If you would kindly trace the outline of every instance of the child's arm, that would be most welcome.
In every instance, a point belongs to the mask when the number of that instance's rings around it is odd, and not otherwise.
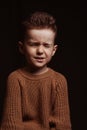
[[[12,73],[11,76],[10,74],[7,80],[7,83],[6,88],[7,86],[5,101],[3,115],[3,117],[0,130],[32,130],[30,129],[35,130],[43,130],[43,129],[39,123],[38,125],[38,122],[31,121],[27,122],[29,121],[25,122],[23,121],[22,112],[21,95],[21,91],[20,86],[21,86],[19,81],[17,77],[18,77],[17,72],[16,74]],[[20,80],[20,77],[19,78]]]
[[[3,117],[1,125],[1,130],[23,130],[22,119],[22,115],[21,100],[21,93],[19,83],[17,79],[17,77],[15,77],[15,76],[11,74],[8,78],[7,83],[7,87],[5,101],[3,115]]]
[[[54,99],[53,112],[52,117],[50,119],[50,123],[52,123],[54,128],[54,129],[52,127],[52,130],[67,130],[71,130],[70,113],[69,108],[68,96],[67,83],[67,82],[65,78],[65,77],[62,76],[60,80],[56,85],[55,90],[55,99],[54,97],[55,101]]]

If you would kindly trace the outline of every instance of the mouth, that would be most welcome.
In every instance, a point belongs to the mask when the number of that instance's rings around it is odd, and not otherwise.
[[[45,58],[43,57],[35,57],[36,61],[41,62],[43,62]]]
[[[35,57],[35,59],[44,59],[44,57]]]

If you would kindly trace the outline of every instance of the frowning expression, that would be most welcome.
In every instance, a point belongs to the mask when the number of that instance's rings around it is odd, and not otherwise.
[[[55,53],[57,48],[57,45],[54,45],[54,43],[55,33],[50,29],[32,29],[27,31],[27,35],[24,41],[24,43],[20,43],[21,47],[20,45],[21,49],[22,47],[21,51],[25,56],[27,60],[27,63],[31,66],[35,68],[37,68],[46,67],[48,62],[50,61],[52,57]]]

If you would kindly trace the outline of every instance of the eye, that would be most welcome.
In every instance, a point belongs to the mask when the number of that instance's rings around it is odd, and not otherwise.
[[[34,42],[29,42],[29,44],[28,42],[29,46],[38,46],[38,43]]]
[[[49,48],[53,45],[46,43],[44,43],[44,46],[47,48]]]

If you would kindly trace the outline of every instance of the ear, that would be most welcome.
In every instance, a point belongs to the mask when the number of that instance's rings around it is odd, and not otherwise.
[[[24,47],[22,42],[20,40],[18,43],[20,53],[23,54],[24,54]]]
[[[58,48],[58,45],[54,45],[53,52],[52,56],[54,56],[54,55]]]

